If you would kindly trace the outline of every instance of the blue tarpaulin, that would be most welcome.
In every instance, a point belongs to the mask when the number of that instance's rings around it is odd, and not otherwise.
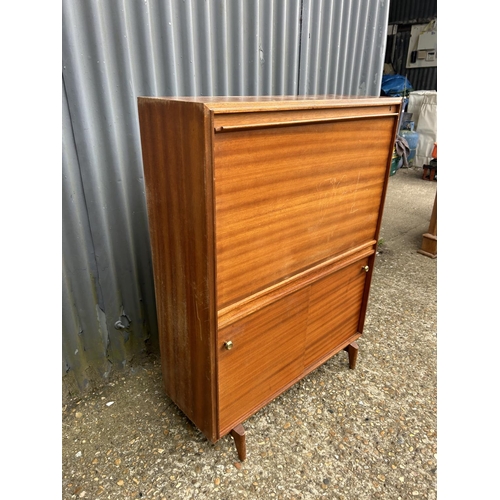
[[[407,78],[401,75],[396,74],[394,75],[383,75],[382,79],[381,92],[382,96],[389,96],[394,97],[407,96],[409,92],[413,91],[411,84]]]

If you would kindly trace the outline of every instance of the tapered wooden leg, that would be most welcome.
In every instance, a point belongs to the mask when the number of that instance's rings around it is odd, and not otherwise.
[[[351,369],[355,369],[357,358],[359,347],[357,343],[358,342],[353,342],[346,347],[344,349],[348,354],[349,364],[349,368]]]
[[[235,444],[238,454],[240,461],[244,461],[246,458],[246,440],[245,431],[241,423],[234,428],[230,432],[231,436],[234,438]]]

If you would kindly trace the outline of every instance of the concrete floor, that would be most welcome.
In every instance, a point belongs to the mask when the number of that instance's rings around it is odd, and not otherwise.
[[[227,436],[214,445],[210,444],[163,393],[159,360],[154,357],[124,373],[114,375],[106,386],[64,405],[62,411],[62,498],[113,499],[345,499],[435,499],[437,478],[437,384],[436,377],[437,315],[436,292],[437,261],[417,253],[429,224],[437,183],[421,179],[422,169],[401,169],[390,178],[380,237],[382,242],[375,266],[364,334],[358,343],[360,348],[356,370],[349,370],[345,353],[341,352],[246,421],[247,460],[240,463],[231,437]]]

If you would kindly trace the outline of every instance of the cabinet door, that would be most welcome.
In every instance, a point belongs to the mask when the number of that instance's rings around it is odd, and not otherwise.
[[[249,131],[234,131],[216,134],[214,144],[217,271],[217,291],[218,307],[222,308],[325,260],[366,244],[375,239],[379,214],[387,172],[394,120],[392,116],[332,123],[308,124]]]
[[[218,335],[219,415],[219,427],[222,436],[235,426],[275,397],[303,373],[304,365],[304,354],[307,318],[309,288],[306,287],[222,329]],[[232,341],[232,346],[229,351],[224,344]]]
[[[360,317],[367,273],[363,268],[368,264],[368,257],[354,263],[322,279],[311,285],[309,299],[309,312],[306,341],[305,360],[306,369],[312,365],[316,365],[337,352],[342,345],[351,337],[358,333]]]

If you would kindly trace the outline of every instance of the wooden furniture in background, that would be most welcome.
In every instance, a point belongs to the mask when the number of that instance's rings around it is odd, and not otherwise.
[[[432,157],[429,164],[423,164],[423,170],[422,179],[427,179],[431,181],[436,180],[437,170],[437,144],[435,141],[431,155]]]
[[[320,97],[204,98],[138,98],[138,102],[163,375],[166,393],[212,443],[230,433],[234,438],[241,461],[246,457],[245,433],[241,423],[332,356],[344,349],[348,351],[350,368],[354,368],[358,350],[356,341],[362,334],[400,108],[401,98],[332,98]]]
[[[433,258],[437,258],[437,193],[436,193],[432,211],[429,225],[428,232],[423,234],[422,245],[418,252],[429,257]]]

